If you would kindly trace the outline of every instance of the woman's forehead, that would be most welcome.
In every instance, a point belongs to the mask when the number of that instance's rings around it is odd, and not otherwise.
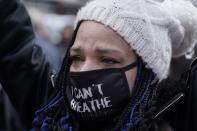
[[[105,39],[106,41],[111,40],[115,40],[111,38],[119,39],[119,35],[114,32],[113,30],[106,26],[97,22],[93,21],[85,21],[83,22],[82,22],[78,30],[77,34],[77,38],[81,39],[94,38]]]
[[[99,23],[92,21],[84,21],[86,22],[82,22],[77,33],[77,35],[74,43],[73,48],[85,48],[88,46],[93,49],[94,48],[109,49],[118,50],[129,51],[131,50],[130,47],[125,40],[118,35],[118,34],[108,27]]]

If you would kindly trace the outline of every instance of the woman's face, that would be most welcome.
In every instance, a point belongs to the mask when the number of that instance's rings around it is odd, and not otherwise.
[[[91,21],[86,21],[82,22],[78,30],[74,44],[72,48],[71,49],[70,53],[73,60],[70,71],[74,72],[78,72],[94,70],[98,69],[115,68],[119,68],[124,67],[136,61],[136,56],[127,43],[117,34],[114,31],[107,27],[99,23]],[[137,69],[137,67],[136,67],[126,71],[126,75],[129,86],[131,92],[135,80]]]

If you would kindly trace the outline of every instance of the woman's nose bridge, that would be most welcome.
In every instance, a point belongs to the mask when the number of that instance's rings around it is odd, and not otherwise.
[[[86,60],[82,66],[80,71],[87,71],[99,69],[99,67],[97,63],[93,60]]]

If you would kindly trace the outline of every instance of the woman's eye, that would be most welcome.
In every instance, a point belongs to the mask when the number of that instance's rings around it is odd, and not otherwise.
[[[84,60],[80,57],[82,56],[76,56],[78,55],[74,56],[71,56],[71,59],[73,63],[80,62]]]
[[[120,62],[114,59],[110,58],[104,58],[103,57],[102,62],[109,65],[112,65],[120,63]]]

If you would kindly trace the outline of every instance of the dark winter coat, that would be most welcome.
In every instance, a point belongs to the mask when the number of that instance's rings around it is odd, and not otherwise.
[[[32,26],[27,12],[22,4],[17,1],[13,0],[0,0],[0,80],[12,103],[21,117],[22,122],[29,128],[32,126],[31,123],[35,111],[41,107],[47,100],[49,96],[53,92],[53,88],[50,82],[50,77],[53,72],[51,67],[45,55],[39,46],[35,44],[35,38]]]

